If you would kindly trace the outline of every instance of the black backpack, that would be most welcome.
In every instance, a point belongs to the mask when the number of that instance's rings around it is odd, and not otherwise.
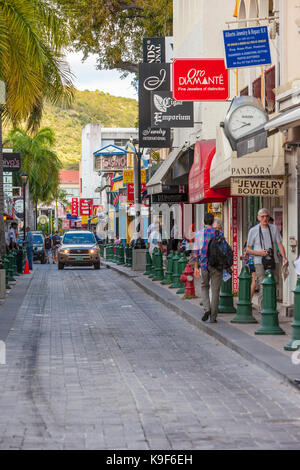
[[[51,240],[50,238],[46,238],[45,241],[45,247],[46,249],[50,249],[51,247]]]
[[[219,231],[215,230],[215,235],[209,242],[207,251],[207,255],[208,265],[220,271],[226,270],[230,269],[233,264],[233,253],[231,248]]]

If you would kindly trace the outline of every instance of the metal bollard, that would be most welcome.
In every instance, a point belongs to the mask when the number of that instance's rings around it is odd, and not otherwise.
[[[185,283],[184,283],[180,281],[180,277],[184,272],[187,263],[187,259],[185,253],[182,253],[178,266],[179,266],[179,282],[180,286],[176,292],[176,294],[185,294]]]
[[[132,246],[129,246],[128,251],[128,267],[132,267],[132,250],[133,250]]]
[[[230,321],[233,323],[240,323],[244,324],[249,323],[257,323],[256,319],[252,316],[252,304],[250,299],[251,293],[251,277],[250,272],[248,266],[244,266],[241,271],[239,278],[239,299],[237,303],[237,313],[235,317]]]
[[[145,270],[144,275],[148,275],[147,276],[151,274],[152,263],[151,258],[149,251],[149,249],[147,246],[146,251],[146,272]]]
[[[23,268],[23,249],[19,247],[16,258],[17,268],[19,274],[22,274],[24,269]]]
[[[13,256],[10,251],[10,253],[7,255],[8,263],[9,261],[8,268],[8,278],[9,282],[15,282],[15,280],[13,274],[14,271],[13,266]]]
[[[292,325],[292,337],[289,343],[285,346],[284,347],[285,350],[291,351],[295,351],[299,349],[300,347],[300,278],[298,275],[297,280],[296,287],[294,291],[294,319]]]
[[[179,289],[181,286],[180,282],[179,265],[179,259],[178,253],[175,253],[175,255],[173,258],[173,265],[172,284],[168,287],[172,289],[174,288]]]
[[[174,255],[172,251],[171,251],[167,258],[167,268],[165,273],[165,277],[163,281],[160,283],[163,285],[167,285],[172,283],[172,277],[173,271],[172,273],[173,265],[173,257]]]
[[[2,258],[3,263],[5,271],[5,276],[6,288],[7,290],[11,289],[11,286],[9,284],[9,276],[8,272],[9,266],[9,261],[6,256]]]
[[[119,265],[123,265],[125,264],[124,259],[124,246],[122,242],[119,247],[119,254],[117,264]]]
[[[232,313],[236,313],[236,310],[233,304],[232,283],[232,276],[231,278],[226,281],[227,282],[222,281],[221,288],[219,304],[218,308],[219,314]],[[232,274],[232,272],[230,269],[230,274]]]
[[[155,276],[156,259],[155,254],[156,248],[155,248],[152,253],[152,263],[151,272],[148,277],[151,279]]]
[[[284,335],[285,333],[279,326],[278,320],[278,316],[279,312],[277,311],[276,284],[273,274],[271,270],[266,270],[264,279],[262,283],[263,292],[262,311],[261,313],[262,319],[260,328],[254,334],[263,335]]]
[[[13,274],[15,276],[19,276],[20,274],[18,273],[17,264],[17,254],[16,250],[12,250],[13,260],[13,267],[14,271]]]
[[[151,279],[154,281],[161,281],[164,279],[163,264],[163,258],[162,253],[159,249],[156,253],[156,259],[155,274],[153,278]]]

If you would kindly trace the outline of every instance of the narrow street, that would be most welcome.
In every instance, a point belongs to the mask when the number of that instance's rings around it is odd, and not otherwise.
[[[116,273],[104,268],[100,270],[71,268],[59,272],[56,266],[35,264],[33,279],[6,342],[6,365],[0,365],[0,449],[300,449],[300,396],[297,392],[190,325],[147,295],[132,283]],[[0,309],[0,322],[5,312],[5,306]]]

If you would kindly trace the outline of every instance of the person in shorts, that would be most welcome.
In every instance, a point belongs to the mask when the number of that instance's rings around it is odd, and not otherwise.
[[[45,256],[45,260],[47,264],[50,264],[50,257],[52,245],[52,242],[49,234],[46,234],[44,241],[44,248]]]

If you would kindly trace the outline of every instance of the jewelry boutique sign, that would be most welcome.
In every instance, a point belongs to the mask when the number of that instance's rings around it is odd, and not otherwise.
[[[170,129],[165,129],[159,126],[155,127],[151,127],[151,92],[166,91],[170,91],[170,64],[150,63],[152,64],[144,63],[139,65],[139,147],[148,148],[170,148]]]
[[[160,126],[164,128],[176,128],[193,127],[194,125],[193,103],[189,102],[175,101],[171,91],[162,91],[156,92],[151,92],[151,122],[152,126]]]
[[[273,197],[277,197],[284,196],[285,187],[285,183],[283,179],[279,178],[274,178],[270,179],[264,178],[231,178],[231,196],[254,196]]]

